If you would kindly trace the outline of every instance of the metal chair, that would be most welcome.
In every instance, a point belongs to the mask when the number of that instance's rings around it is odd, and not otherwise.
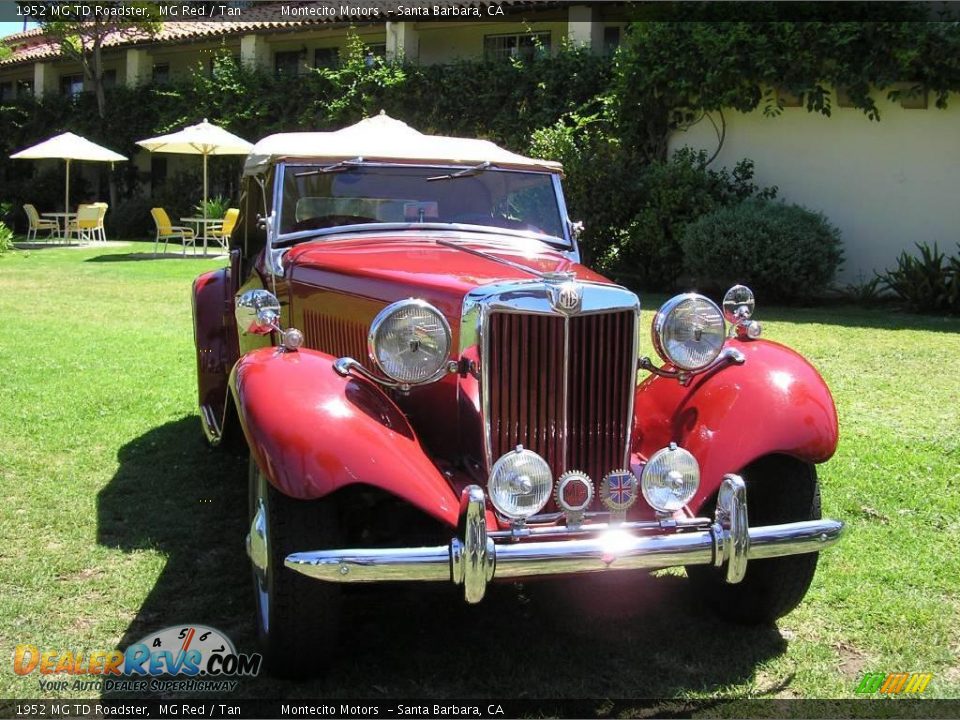
[[[45,239],[48,240],[53,237],[60,238],[60,224],[55,220],[41,218],[34,205],[30,204],[24,204],[23,208],[28,218],[28,228],[26,237],[27,241],[36,241],[38,231],[45,230],[49,231]]]
[[[69,223],[66,234],[66,238],[69,242],[71,235],[76,234],[78,241],[88,240],[89,241],[95,241],[98,237],[98,227],[102,222],[100,208],[92,204],[82,204],[78,206],[76,218]]]
[[[164,253],[166,253],[167,244],[170,239],[179,239],[182,244],[184,257],[187,245],[192,245],[196,255],[196,238],[193,230],[186,227],[172,225],[169,216],[163,208],[156,207],[151,209],[151,214],[155,223],[156,229],[156,234],[154,250],[154,255],[157,255],[157,247],[160,239],[164,239]]]
[[[228,247],[230,237],[236,225],[239,215],[239,209],[232,208],[227,210],[220,225],[212,228],[208,235],[215,240],[225,249]]]

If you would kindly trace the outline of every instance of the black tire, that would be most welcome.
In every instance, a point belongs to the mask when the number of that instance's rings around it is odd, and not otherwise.
[[[699,598],[724,619],[743,624],[761,624],[770,623],[794,609],[803,599],[812,581],[816,569],[819,553],[803,554],[748,562],[745,578],[738,584],[728,584],[724,579],[725,569],[699,565],[686,568],[693,589]],[[821,519],[820,493],[815,467],[790,457],[775,455],[766,457],[752,464],[741,473],[746,483],[749,525],[757,526]]]
[[[286,568],[283,563],[286,556],[293,552],[338,547],[339,535],[337,517],[333,500],[304,501],[292,499],[279,492],[268,482],[251,457],[249,472],[250,518],[252,522],[259,500],[263,502],[266,527],[268,565],[265,574],[252,564],[254,598],[259,641],[268,671],[280,677],[299,679],[317,676],[327,669],[325,663],[334,656],[338,637],[341,591],[339,585],[315,580]]]

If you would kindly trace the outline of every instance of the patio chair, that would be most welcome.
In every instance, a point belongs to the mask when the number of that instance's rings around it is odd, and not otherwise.
[[[98,209],[99,214],[97,222],[97,226],[94,233],[95,239],[105,243],[106,241],[104,222],[105,216],[109,206],[106,202],[99,202],[91,204]]]
[[[151,214],[155,223],[156,229],[156,234],[154,250],[154,255],[157,255],[157,247],[160,239],[164,239],[164,253],[166,253],[167,244],[170,239],[179,239],[182,244],[184,257],[187,245],[192,245],[196,255],[196,239],[194,231],[190,228],[179,226],[173,226],[167,213],[163,208],[156,207],[151,209]]]
[[[81,204],[78,207],[75,219],[71,220],[67,227],[66,238],[69,242],[71,235],[76,234],[78,241],[86,240],[93,241],[97,239],[98,235],[98,226],[102,221],[99,207],[91,204]]]
[[[230,237],[236,225],[239,215],[239,209],[232,208],[227,210],[221,224],[212,228],[209,235],[220,244],[225,250],[228,246]]]
[[[38,231],[43,230],[49,231],[46,238],[48,240],[53,237],[60,238],[60,228],[59,223],[55,220],[41,218],[34,205],[30,204],[24,204],[23,208],[28,218],[28,228],[26,238],[28,242],[32,240],[36,242]]]

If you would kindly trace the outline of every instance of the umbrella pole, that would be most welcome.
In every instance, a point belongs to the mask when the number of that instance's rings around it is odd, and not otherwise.
[[[203,243],[204,241],[203,255],[207,256],[207,206],[208,184],[208,153],[204,152],[203,155],[203,173],[204,171],[203,184],[204,188],[203,195]]]
[[[63,238],[65,242],[69,242],[69,208],[70,186],[71,160],[70,158],[66,158],[66,175],[65,190],[64,219],[64,231]]]

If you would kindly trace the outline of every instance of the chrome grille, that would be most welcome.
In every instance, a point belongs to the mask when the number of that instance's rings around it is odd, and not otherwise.
[[[635,376],[636,313],[632,310],[570,316],[494,312],[489,315],[487,351],[488,403],[491,460],[521,444],[546,458],[556,476],[570,469],[584,470],[597,482],[608,472],[625,464]]]

